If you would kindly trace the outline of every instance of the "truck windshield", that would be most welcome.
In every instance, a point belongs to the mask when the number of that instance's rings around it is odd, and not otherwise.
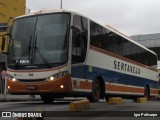
[[[11,65],[35,65],[39,64],[39,65],[43,64],[48,64],[63,63],[67,61],[68,49],[68,41],[69,31],[70,15],[66,13],[56,13],[58,14],[53,14],[39,15],[30,17],[20,18],[14,21],[14,22],[11,33],[12,37],[9,48],[8,64]]]

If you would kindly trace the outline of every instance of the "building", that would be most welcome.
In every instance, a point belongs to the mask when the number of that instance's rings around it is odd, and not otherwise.
[[[149,34],[141,35],[137,35],[131,36],[132,39],[146,47],[153,51],[157,54],[158,58],[158,69],[160,69],[160,33],[156,33],[154,34]]]
[[[0,46],[1,46],[1,36],[6,33],[9,29],[6,28],[10,28],[11,24],[12,26],[13,20],[16,16],[19,16],[25,14],[26,8],[26,0],[0,0]],[[0,64],[5,64],[6,57],[4,56],[6,55],[0,54]],[[0,47],[0,51],[1,51],[1,47]]]

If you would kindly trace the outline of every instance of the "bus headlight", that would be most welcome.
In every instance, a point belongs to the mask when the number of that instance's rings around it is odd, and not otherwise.
[[[14,82],[16,82],[17,81],[15,77],[13,77],[10,75],[8,75],[8,79]]]
[[[16,78],[13,78],[12,81],[15,82],[16,80]]]
[[[52,75],[51,77],[49,77],[50,82],[51,81],[55,79]]]
[[[68,74],[68,71],[64,71],[53,75],[48,78],[49,81],[53,81],[62,77]]]

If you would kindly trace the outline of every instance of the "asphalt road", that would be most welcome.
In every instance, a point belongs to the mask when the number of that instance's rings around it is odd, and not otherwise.
[[[44,120],[92,120],[160,120],[160,117],[149,117],[147,116],[151,115],[152,116],[156,116],[156,115],[160,116],[160,106],[160,101],[149,101],[146,103],[137,103],[133,102],[130,100],[124,100],[123,104],[115,105],[110,105],[104,100],[102,100],[98,103],[91,103],[90,105],[90,109],[82,111],[83,112],[70,112],[69,109],[69,103],[72,101],[78,100],[80,99],[68,98],[64,100],[63,99],[56,101],[51,104],[45,104],[44,105],[42,101],[35,101],[7,102],[0,102],[0,111],[2,112],[4,111],[21,113],[30,112],[34,112],[40,109],[42,109],[45,111],[45,115],[48,116]],[[17,118],[2,118],[1,116],[0,120],[17,120]],[[138,114],[142,115],[143,114],[143,117],[142,117],[134,117],[140,115]],[[145,117],[144,116],[145,115],[148,117]]]

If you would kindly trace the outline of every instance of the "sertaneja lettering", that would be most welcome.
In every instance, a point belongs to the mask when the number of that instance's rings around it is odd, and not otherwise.
[[[126,64],[127,63],[123,63],[118,61],[119,62],[115,61],[114,62],[114,69],[115,69],[127,72],[135,74],[139,74],[140,76],[140,68]]]

